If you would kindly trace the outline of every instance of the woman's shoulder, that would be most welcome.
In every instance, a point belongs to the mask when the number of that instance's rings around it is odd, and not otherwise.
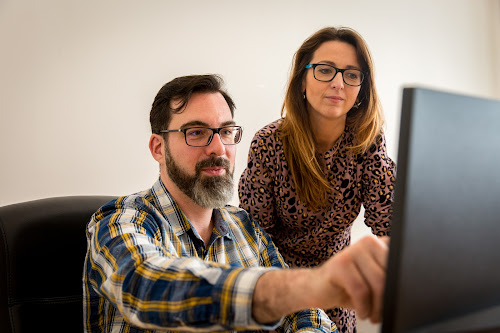
[[[386,142],[385,135],[383,131],[379,131],[381,132],[376,136],[374,141],[370,148],[369,147],[369,152],[374,153],[381,151],[386,151]]]
[[[366,163],[370,164],[374,163],[378,165],[381,163],[391,167],[391,168],[395,168],[395,164],[391,158],[389,157],[386,145],[386,140],[385,135],[383,131],[381,131],[369,148],[364,153],[359,156],[365,165]]]
[[[273,155],[282,150],[282,142],[280,136],[280,126],[283,120],[279,119],[272,122],[263,127],[255,133],[250,146],[250,152],[258,153],[263,156]]]
[[[277,135],[280,129],[283,119],[281,118],[279,119],[274,121],[266,125],[257,131],[255,135],[256,138],[266,139],[269,138],[273,138],[277,137]]]

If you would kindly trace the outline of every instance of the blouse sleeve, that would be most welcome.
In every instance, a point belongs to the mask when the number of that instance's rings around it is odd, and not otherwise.
[[[239,184],[239,193],[240,207],[249,213],[271,237],[275,236],[274,230],[276,222],[276,215],[274,189],[274,182],[273,161],[270,156],[276,156],[274,145],[267,140],[265,140],[270,138],[261,132],[257,132],[252,141],[249,152],[247,166],[240,177]]]
[[[382,133],[374,144],[365,155],[363,163],[364,168],[362,177],[363,191],[363,205],[365,209],[365,224],[372,229],[373,233],[378,236],[390,235],[392,212],[392,205],[394,194],[394,187],[396,168],[396,164],[387,156],[385,137]]]

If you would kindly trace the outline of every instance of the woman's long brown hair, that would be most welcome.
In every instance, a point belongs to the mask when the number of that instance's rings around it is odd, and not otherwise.
[[[383,121],[383,112],[377,94],[375,86],[372,59],[366,43],[360,35],[352,29],[343,27],[327,27],[318,31],[307,39],[295,53],[293,66],[281,113],[284,118],[281,127],[281,135],[284,151],[296,189],[299,199],[312,210],[317,210],[328,205],[328,197],[331,190],[330,184],[326,178],[318,161],[315,142],[302,89],[306,73],[306,65],[310,63],[314,53],[324,42],[337,40],[342,41],[354,46],[361,66],[366,75],[358,95],[359,107],[351,109],[347,116],[346,125],[354,131],[355,141],[348,149],[353,154],[359,154],[367,151],[381,133]]]

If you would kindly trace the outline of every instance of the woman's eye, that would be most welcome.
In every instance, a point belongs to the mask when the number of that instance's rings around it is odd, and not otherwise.
[[[346,73],[348,77],[348,78],[352,79],[356,79],[360,76],[357,73],[349,72],[347,73]]]
[[[332,73],[332,69],[328,68],[320,68],[319,71],[321,74],[326,74],[324,75],[330,74]]]

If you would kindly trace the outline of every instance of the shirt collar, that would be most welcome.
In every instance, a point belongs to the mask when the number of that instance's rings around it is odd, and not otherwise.
[[[194,229],[189,221],[175,201],[161,180],[161,178],[159,178],[152,187],[152,191],[155,202],[165,218],[171,226],[174,233],[179,236],[185,233],[189,230]],[[229,236],[230,227],[226,216],[223,212],[224,208],[215,208],[213,210],[212,217],[214,221],[214,227],[216,232],[221,236]]]
[[[217,233],[222,237],[226,236],[230,238],[229,232],[230,228],[229,224],[225,218],[221,208],[217,208],[213,210],[212,216],[214,223],[214,227]]]

